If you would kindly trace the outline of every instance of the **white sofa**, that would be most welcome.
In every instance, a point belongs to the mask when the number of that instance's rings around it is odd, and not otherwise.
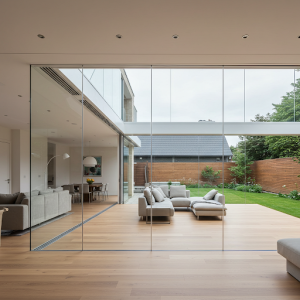
[[[175,208],[186,208],[191,210],[198,219],[202,216],[219,216],[221,217],[226,216],[225,196],[219,193],[215,195],[211,202],[216,201],[218,205],[208,202],[204,202],[203,197],[190,197],[190,191],[185,189],[185,197],[172,197],[170,190],[164,189],[165,194],[168,193],[163,202],[154,202],[152,205],[152,216],[165,216],[169,217],[174,216]],[[150,216],[151,210],[151,206],[144,195],[138,199],[138,213],[140,217],[146,217]],[[198,202],[202,202],[204,203],[196,203]]]
[[[71,203],[71,196],[68,191],[65,191],[59,188],[60,189],[51,189],[43,191],[31,191],[31,201],[30,198],[30,194],[26,192],[23,199],[20,204],[13,203],[13,197],[5,197],[8,199],[7,201],[3,200],[0,204],[0,209],[3,209],[5,207],[9,209],[3,216],[2,225],[2,230],[22,230],[26,229],[30,227],[30,205],[31,207],[31,226],[33,226],[68,212],[72,210]],[[7,202],[9,203],[2,203]]]

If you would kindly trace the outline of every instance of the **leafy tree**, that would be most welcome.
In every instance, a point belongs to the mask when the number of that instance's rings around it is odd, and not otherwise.
[[[228,169],[231,171],[231,175],[237,182],[245,184],[251,179],[249,175],[250,175],[252,171],[250,167],[250,166],[254,162],[250,160],[248,156],[239,149],[237,149],[233,157],[233,161],[235,162],[236,166],[234,166]]]
[[[211,183],[215,182],[216,180],[217,179],[221,177],[219,176],[221,172],[221,170],[215,171],[214,171],[212,167],[206,166],[202,171],[201,173],[204,178],[206,179]]]

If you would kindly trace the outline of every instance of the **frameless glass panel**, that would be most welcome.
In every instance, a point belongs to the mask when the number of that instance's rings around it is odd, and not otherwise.
[[[51,67],[31,66],[31,198],[28,202],[31,210],[31,250],[82,250],[82,211],[80,198],[74,183],[78,183],[73,174],[81,171],[80,154],[78,162],[74,149],[81,146],[82,138],[82,124],[81,91],[82,73],[77,69],[62,69]],[[72,79],[65,74],[72,74]]]
[[[266,119],[272,122],[294,122],[294,90],[293,86],[294,82],[294,69],[246,69],[245,74],[245,78],[246,109],[245,114],[246,118],[246,122],[265,122]],[[285,105],[288,110],[285,112],[278,111],[278,105],[280,106]]]
[[[223,209],[221,204],[216,208],[218,204],[206,203],[202,197],[213,189],[219,189],[222,194],[222,170],[223,152],[222,129],[222,70],[196,69],[153,69],[153,99],[152,103],[153,119],[156,132],[152,137],[152,173],[154,186],[160,186],[168,197],[162,204],[156,202],[155,206],[164,205],[165,214],[153,215],[153,249],[159,250],[201,250],[205,249],[222,250],[222,221]],[[175,127],[167,127],[165,122],[173,122]],[[211,205],[211,210],[203,210],[206,205]],[[178,122],[185,122],[181,127],[174,124]],[[176,188],[182,189],[182,193],[176,194]],[[172,133],[171,135],[165,134],[169,129]],[[218,195],[211,200],[219,199]],[[167,212],[175,210],[175,214]],[[201,228],[206,227],[205,233]]]

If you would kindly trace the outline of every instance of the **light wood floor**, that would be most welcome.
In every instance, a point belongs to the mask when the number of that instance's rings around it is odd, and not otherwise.
[[[151,226],[142,221],[137,215],[137,205],[132,204],[116,205],[84,225],[54,243],[45,248],[45,250],[82,250],[82,237],[84,250],[151,250]],[[224,220],[224,250],[276,250],[277,239],[288,237],[300,238],[300,219],[268,208],[257,204],[227,204],[227,215]],[[222,220],[218,217],[203,217],[198,221],[191,211],[176,211],[174,217],[171,218],[171,224],[153,224],[152,229],[152,250],[222,250]],[[32,232],[32,244],[33,248],[56,236],[62,232],[81,222],[82,215],[81,210],[81,205],[73,205],[74,214],[52,223]],[[112,197],[109,201],[91,204],[85,203],[83,216],[84,220],[115,203],[117,199]]]
[[[128,251],[47,252],[29,252],[29,234],[24,236],[2,237],[2,246],[0,250],[0,299],[57,299],[92,300],[97,299],[120,300],[237,300],[241,299],[250,300],[293,300],[300,299],[300,283],[285,272],[285,259],[274,251]],[[258,205],[228,205],[228,215],[225,219],[225,249],[242,249],[276,249],[276,239],[286,237],[299,237],[299,219],[272,210]],[[128,248],[150,248],[149,238],[150,227],[136,217],[136,205],[116,205],[84,226],[84,235],[85,249]],[[220,248],[221,227],[222,222],[217,219],[205,219],[197,221],[190,212],[177,212],[169,225],[153,225],[153,249],[165,248],[170,250],[189,249],[200,246],[205,249],[207,244],[211,247]],[[74,207],[74,214],[37,230],[35,236],[37,245],[60,232],[59,226],[66,228],[80,222],[81,212]],[[47,248],[53,247],[71,249],[75,246],[81,247],[81,233],[75,231]],[[110,199],[110,203],[95,204],[86,206],[84,214],[86,218],[112,204],[115,199]]]

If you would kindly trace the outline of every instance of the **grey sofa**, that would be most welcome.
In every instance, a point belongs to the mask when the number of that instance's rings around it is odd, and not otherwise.
[[[197,203],[196,201],[202,202],[200,201],[203,200],[203,197],[190,197],[190,191],[186,189],[186,197],[176,197],[170,198],[170,190],[168,190],[168,197],[164,198],[164,202],[155,202],[152,206],[152,216],[165,216],[169,217],[174,216],[175,208],[187,208],[191,210],[197,218],[198,220],[200,216],[219,216],[221,217],[226,216],[225,196],[219,193],[214,196],[213,200],[221,204],[219,205],[208,203]],[[150,216],[151,210],[151,205],[149,205],[146,198],[143,196],[138,198],[138,213],[140,217],[146,217]]]
[[[60,215],[66,213],[72,209],[71,204],[71,196],[68,191],[58,190],[59,191],[52,190],[48,190],[50,191],[44,194],[39,194],[44,191],[32,191],[31,202],[30,199],[29,193],[25,193],[25,197],[19,204],[15,203],[10,203],[14,200],[5,201],[9,203],[2,203],[6,200],[1,199],[0,208],[1,210],[5,207],[10,210],[3,215],[2,226],[2,230],[22,230],[26,229],[30,227],[30,205],[31,207],[31,226],[33,226],[46,221]]]
[[[281,255],[286,258],[286,268],[287,272],[299,281],[300,281],[300,238],[287,238],[289,239],[284,239],[278,240],[277,245],[277,252]]]

